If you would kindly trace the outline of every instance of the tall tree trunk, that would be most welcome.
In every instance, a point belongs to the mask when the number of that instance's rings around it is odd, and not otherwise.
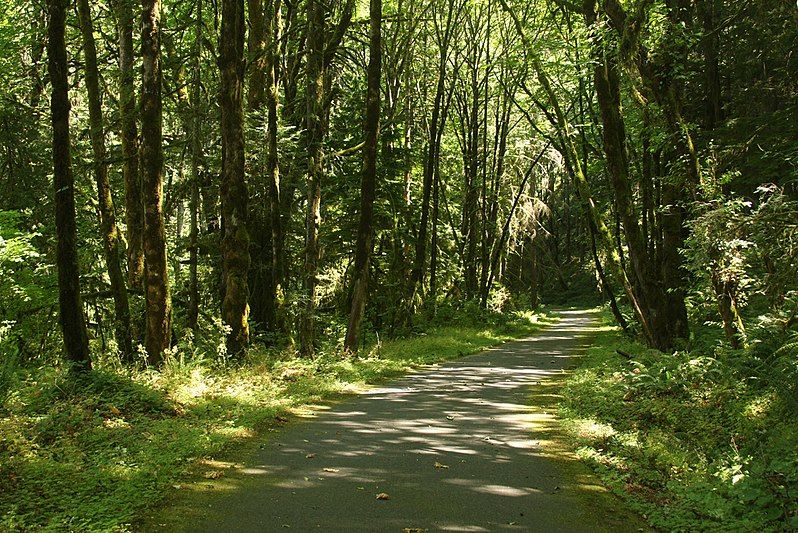
[[[382,0],[370,0],[370,28],[369,61],[367,79],[367,92],[363,173],[361,184],[361,194],[360,217],[356,247],[354,286],[349,321],[344,344],[345,350],[353,353],[357,351],[358,337],[368,294],[369,265],[373,247],[374,228],[373,223],[373,206],[375,198],[376,180],[377,149],[379,132],[381,75],[381,34]]]
[[[266,83],[265,77],[267,65],[266,54],[266,24],[263,0],[247,0],[248,27],[249,31],[247,35],[248,68],[249,72],[247,103],[249,111],[260,111],[263,107],[265,97]]]
[[[440,204],[440,178],[437,166],[438,162],[436,160],[436,170],[433,177],[431,224],[430,263],[429,304],[433,317],[437,311],[438,289],[438,271],[439,237],[438,233]]]
[[[222,320],[230,329],[226,342],[229,355],[239,354],[249,342],[248,305],[249,290],[247,276],[250,262],[249,247],[249,236],[247,228],[248,196],[245,178],[244,127],[243,112],[244,50],[245,21],[243,0],[223,0],[219,60],[221,87],[220,97],[221,106],[222,168],[220,195],[222,208],[223,237],[222,241],[224,296],[222,307]]]
[[[266,53],[266,93],[267,123],[266,134],[267,152],[266,171],[268,183],[269,209],[271,220],[272,287],[270,288],[275,308],[276,327],[278,331],[285,332],[286,328],[283,306],[284,300],[285,261],[284,254],[285,230],[281,214],[281,191],[278,149],[279,60],[279,48],[282,37],[281,0],[268,0],[270,9],[268,14]]]
[[[59,296],[59,320],[63,334],[66,356],[76,371],[89,370],[91,365],[86,324],[81,301],[76,240],[77,240],[74,189],[74,179],[71,166],[69,121],[70,103],[68,92],[68,68],[65,39],[65,23],[68,0],[49,0],[48,47],[48,69],[52,87],[51,104],[51,119],[53,131],[54,188],[55,194],[55,218],[57,234],[57,257]]]
[[[530,275],[529,289],[530,301],[530,306],[534,311],[539,305],[539,267],[537,247],[535,243],[535,238],[530,238],[530,259],[529,263]]]
[[[415,247],[415,255],[411,275],[411,285],[407,305],[409,311],[408,315],[411,316],[415,307],[415,301],[424,284],[427,249],[430,203],[436,162],[439,156],[442,115],[442,109],[444,105],[446,69],[449,53],[450,42],[454,28],[453,20],[456,16],[454,0],[449,0],[447,7],[446,20],[439,48],[438,75],[428,134],[427,151],[425,161],[422,188],[421,219]]]
[[[720,0],[704,0],[698,3],[701,14],[704,35],[702,39],[706,81],[706,125],[709,130],[714,130],[718,123],[723,120],[723,112],[721,98],[721,86],[718,48],[719,42],[717,25],[721,2]]]
[[[114,302],[115,320],[115,337],[119,349],[125,359],[130,359],[132,355],[132,342],[129,306],[124,276],[120,264],[122,255],[120,246],[121,236],[116,223],[114,206],[108,174],[108,167],[102,111],[102,96],[100,91],[96,47],[93,32],[93,25],[88,0],[78,0],[78,7],[85,62],[85,79],[88,96],[90,131],[90,136],[94,159],[93,166],[98,196],[100,234],[103,244],[107,270]]]
[[[123,161],[122,169],[125,187],[125,213],[127,248],[128,283],[131,288],[139,289],[143,287],[144,267],[143,237],[144,233],[144,208],[141,176],[139,172],[139,152],[136,116],[135,78],[133,36],[133,12],[130,0],[116,0],[115,8],[117,20],[117,28],[119,44],[119,99],[120,133]]]
[[[305,356],[312,356],[314,352],[317,272],[319,256],[319,246],[318,241],[320,221],[321,181],[323,172],[322,149],[324,122],[323,110],[324,94],[325,10],[320,0],[307,0],[307,13],[308,29],[306,47],[307,60],[306,67],[306,138],[308,162],[307,178],[306,234],[304,266],[306,299],[300,327],[300,351]]]
[[[145,287],[147,318],[145,344],[149,364],[156,365],[161,361],[163,351],[169,348],[171,340],[171,305],[163,207],[162,96],[162,74],[160,56],[160,30],[161,0],[142,0],[142,32],[141,40],[142,52],[141,119],[140,163],[141,167],[145,222],[143,241],[145,261]]]
[[[249,213],[249,226],[252,251],[249,270],[250,306],[252,320],[261,323],[266,329],[273,329],[276,319],[273,280],[272,237],[268,180],[262,179],[265,167],[256,153],[268,153],[268,145],[264,150],[257,142],[247,162],[248,173],[253,177],[253,196],[262,201],[256,201],[257,207]],[[260,128],[265,122],[263,115],[266,91],[266,72],[269,67],[267,53],[267,21],[263,0],[247,0],[248,10],[248,25],[247,42],[248,58],[247,63],[248,83],[247,110],[252,121]]]
[[[189,300],[187,312],[187,326],[196,332],[199,312],[198,259],[198,219],[200,188],[200,167],[202,163],[201,119],[200,97],[202,37],[203,31],[203,0],[196,0],[194,47],[193,51],[194,57],[191,100],[192,121],[191,144],[191,186],[189,207],[190,211],[189,258]]]

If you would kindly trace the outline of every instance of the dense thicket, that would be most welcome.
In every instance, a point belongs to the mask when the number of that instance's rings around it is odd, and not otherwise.
[[[798,307],[795,238],[798,118],[795,5],[783,0],[752,3],[734,0],[432,1],[354,2],[227,0],[216,9],[201,2],[80,2],[62,7],[60,2],[8,2],[1,10],[0,177],[3,352],[27,361],[56,362],[63,343],[51,320],[57,313],[64,325],[67,359],[82,360],[81,323],[87,321],[93,361],[114,357],[156,365],[188,331],[210,346],[221,331],[226,337],[225,357],[242,356],[250,342],[294,346],[311,357],[322,343],[342,343],[348,321],[347,351],[354,352],[373,335],[397,335],[452,307],[497,308],[604,296],[625,331],[666,352],[690,346],[696,329],[714,323],[730,347],[741,350],[763,341],[773,351],[794,332]],[[75,227],[71,229],[71,176],[75,174]],[[58,41],[61,12],[66,16],[64,45]]]

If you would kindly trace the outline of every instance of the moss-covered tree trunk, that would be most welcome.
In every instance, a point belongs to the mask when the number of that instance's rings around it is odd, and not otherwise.
[[[122,168],[125,190],[125,214],[127,249],[128,283],[131,288],[141,289],[143,285],[144,269],[143,237],[144,231],[144,209],[141,176],[139,172],[138,134],[136,120],[136,107],[133,33],[133,13],[130,0],[116,0],[115,7],[119,47],[119,98],[120,136],[123,160]]]
[[[115,319],[115,336],[118,347],[125,359],[132,358],[132,342],[129,305],[124,277],[120,263],[123,258],[120,232],[117,226],[111,187],[108,176],[108,167],[102,111],[102,95],[100,89],[96,47],[93,31],[93,24],[88,0],[78,0],[78,10],[83,41],[85,80],[88,96],[90,136],[94,159],[93,168],[98,197],[100,235],[103,243],[107,271],[114,303]]]
[[[48,69],[52,87],[51,102],[51,118],[53,133],[53,159],[54,163],[55,219],[57,234],[57,258],[59,297],[59,320],[63,334],[66,358],[73,364],[76,370],[89,370],[91,365],[86,325],[80,293],[74,189],[74,179],[71,166],[69,121],[70,103],[68,92],[68,69],[65,39],[65,23],[68,0],[48,0],[49,15],[48,32]]]
[[[373,223],[373,206],[375,198],[377,171],[377,150],[379,131],[381,76],[381,34],[382,0],[370,0],[370,27],[369,60],[367,76],[367,93],[365,130],[365,142],[363,152],[364,161],[361,188],[360,216],[356,246],[354,285],[349,320],[344,345],[346,350],[353,353],[357,351],[358,337],[362,321],[368,293],[369,265],[373,247],[374,228]]]
[[[304,276],[306,299],[300,326],[300,350],[303,355],[312,356],[314,351],[317,273],[319,256],[319,241],[321,182],[323,172],[322,149],[324,122],[323,112],[324,102],[324,92],[325,10],[320,0],[307,0],[307,16],[308,26],[306,50],[307,57],[306,70],[306,139],[308,162],[306,181],[307,192]]]
[[[219,48],[222,153],[221,199],[223,235],[222,241],[224,296],[222,307],[222,319],[230,329],[226,340],[228,354],[235,355],[243,351],[249,342],[248,305],[249,292],[247,275],[250,263],[249,246],[250,241],[247,227],[248,193],[245,179],[244,126],[243,102],[245,17],[243,0],[223,0],[222,5],[222,19]]]
[[[201,129],[202,121],[200,105],[201,84],[201,60],[203,29],[202,19],[203,7],[203,0],[196,0],[193,54],[193,68],[191,102],[192,121],[191,132],[191,179],[189,209],[190,213],[189,250],[189,299],[187,311],[187,325],[191,330],[196,330],[198,321],[199,309],[198,257],[198,216],[200,197],[200,169],[202,162],[202,148]]]
[[[285,263],[284,250],[285,232],[281,214],[281,191],[278,149],[279,61],[279,48],[282,36],[281,0],[269,0],[267,12],[266,58],[265,71],[267,120],[266,137],[267,150],[266,171],[268,184],[269,210],[271,221],[271,252],[272,258],[271,297],[275,307],[275,325],[277,330],[284,332],[286,328],[283,308],[284,298]]]
[[[163,170],[162,123],[162,82],[160,32],[161,0],[142,0],[142,13],[141,38],[142,56],[140,168],[141,172],[145,221],[143,240],[145,264],[146,329],[145,344],[149,364],[156,365],[161,361],[164,350],[169,348],[171,340],[171,305],[163,208]]]

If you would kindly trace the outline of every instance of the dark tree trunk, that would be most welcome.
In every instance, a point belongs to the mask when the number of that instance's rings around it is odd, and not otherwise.
[[[248,85],[247,106],[250,111],[261,111],[264,103],[266,83],[265,79],[266,71],[266,24],[263,0],[247,0],[248,27],[247,46],[248,58],[247,62],[249,73]]]
[[[143,241],[145,261],[145,288],[147,319],[145,345],[149,364],[154,365],[160,363],[164,350],[169,349],[171,338],[171,301],[168,276],[168,268],[163,210],[163,158],[162,135],[162,76],[160,56],[160,18],[161,0],[142,0],[142,57],[140,169],[142,174],[142,182],[145,222]]]
[[[370,28],[369,61],[367,79],[367,92],[363,173],[361,185],[361,194],[360,217],[356,247],[354,285],[349,321],[344,344],[345,350],[353,353],[357,351],[358,338],[368,294],[369,265],[373,247],[374,228],[373,223],[373,206],[375,198],[376,180],[377,149],[379,132],[381,75],[381,34],[382,0],[370,0]]]
[[[716,26],[718,22],[719,8],[722,3],[720,0],[703,0],[698,3],[701,13],[704,35],[702,39],[706,81],[706,127],[712,131],[723,118],[723,112],[721,98],[721,86],[718,49],[720,44]]]
[[[93,25],[88,0],[78,0],[78,8],[83,44],[85,68],[85,79],[88,96],[90,131],[90,136],[94,159],[93,168],[98,196],[100,234],[103,243],[107,271],[109,276],[111,292],[113,296],[115,316],[115,336],[118,347],[126,361],[132,358],[132,342],[129,306],[125,281],[120,262],[123,257],[120,244],[121,236],[116,223],[115,212],[108,174],[108,167],[102,111],[102,95],[100,90],[96,48],[93,32]]]
[[[203,23],[202,18],[202,0],[196,0],[194,47],[194,57],[191,102],[192,119],[191,144],[191,165],[192,169],[189,208],[190,214],[189,253],[189,299],[187,311],[187,326],[196,332],[199,312],[198,259],[198,219],[200,188],[200,169],[202,162],[201,126],[202,122],[200,103],[201,61]]]
[[[269,329],[274,329],[275,321],[275,307],[273,281],[272,237],[268,180],[263,179],[265,167],[256,153],[268,151],[268,146],[264,151],[258,143],[254,143],[255,149],[246,163],[248,173],[254,178],[251,183],[256,206],[249,214],[249,226],[252,250],[249,277],[251,319]],[[268,65],[267,48],[267,26],[263,0],[247,0],[248,10],[248,29],[247,40],[248,58],[247,62],[248,84],[247,110],[253,123],[260,127],[265,121],[263,115],[266,91],[266,81]]]
[[[441,41],[439,45],[440,51],[438,66],[438,76],[428,133],[427,152],[425,160],[422,187],[421,218],[415,248],[415,256],[411,276],[411,286],[407,304],[409,312],[411,317],[415,306],[415,301],[424,284],[429,224],[430,204],[435,166],[439,156],[442,116],[442,108],[444,104],[445,82],[450,41],[453,31],[453,20],[455,16],[455,7],[454,0],[450,0],[447,7],[446,20]]]
[[[55,218],[57,234],[57,257],[59,296],[59,320],[63,334],[66,357],[77,371],[89,370],[91,366],[87,331],[80,293],[74,189],[74,179],[71,166],[69,121],[70,103],[68,92],[68,69],[65,39],[65,23],[68,0],[49,0],[48,48],[48,69],[52,87],[51,104],[51,116],[53,132],[54,186],[55,196]]]
[[[438,234],[440,203],[440,179],[439,172],[437,168],[439,160],[436,163],[436,170],[433,177],[431,224],[430,261],[429,300],[428,304],[433,316],[437,313],[438,285],[438,270],[439,238]]]
[[[285,234],[281,211],[281,195],[280,172],[278,153],[279,55],[279,48],[282,37],[281,0],[269,0],[271,8],[268,13],[266,53],[266,91],[267,125],[266,134],[267,152],[266,171],[268,183],[269,207],[271,222],[271,254],[272,258],[271,297],[275,307],[276,329],[283,332],[287,329],[283,310],[284,296],[285,265],[284,250]]]
[[[227,338],[227,350],[230,355],[238,355],[249,343],[248,306],[249,293],[247,276],[250,262],[249,247],[250,240],[247,227],[248,197],[245,174],[243,95],[244,73],[244,46],[245,24],[243,0],[223,0],[222,5],[222,19],[219,48],[220,52],[219,62],[221,86],[220,96],[221,104],[222,170],[220,194],[222,209],[223,236],[222,241],[224,297],[222,305],[222,321],[231,328]]]
[[[300,326],[300,351],[305,356],[312,356],[314,352],[316,296],[317,274],[319,255],[319,245],[318,241],[320,220],[321,180],[323,174],[322,149],[324,122],[323,110],[324,94],[325,10],[320,0],[308,0],[307,5],[308,30],[306,47],[307,51],[306,78],[306,139],[308,162],[307,179],[306,234],[304,267],[306,300]]]
[[[125,212],[127,248],[128,282],[131,288],[139,289],[143,287],[144,267],[143,237],[144,233],[144,205],[142,195],[142,183],[139,171],[139,152],[136,113],[135,81],[133,35],[133,13],[130,0],[116,0],[116,11],[119,46],[119,98],[120,132],[123,160],[122,169],[125,187]]]
[[[605,273],[599,257],[596,242],[596,229],[593,225],[589,223],[589,227],[591,247],[591,252],[594,262],[595,269],[598,276],[601,288],[608,300],[612,314],[618,324],[625,333],[629,334],[629,329],[628,324],[625,318],[622,314],[619,307],[611,284]]]

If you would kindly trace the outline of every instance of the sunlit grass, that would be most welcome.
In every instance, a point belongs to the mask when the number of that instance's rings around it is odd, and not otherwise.
[[[0,530],[69,530],[92,531],[124,530],[171,492],[191,485],[186,481],[205,474],[223,459],[287,417],[307,415],[343,394],[355,393],[395,376],[476,351],[518,337],[530,335],[555,319],[533,313],[518,313],[513,317],[473,325],[469,323],[428,329],[423,333],[370,345],[356,358],[334,349],[323,350],[315,359],[300,359],[290,353],[254,348],[244,364],[221,366],[209,360],[195,359],[176,352],[161,371],[126,371],[117,366],[94,372],[87,380],[76,382],[51,369],[31,372],[0,417]]]
[[[798,430],[796,419],[779,407],[779,397],[766,366],[753,373],[745,358],[700,346],[692,351],[663,354],[622,338],[614,328],[604,328],[576,371],[566,380],[560,413],[582,459],[592,465],[608,485],[625,496],[655,527],[666,530],[780,531],[798,527],[798,457],[795,446]],[[616,352],[617,348],[632,356],[630,360]]]

